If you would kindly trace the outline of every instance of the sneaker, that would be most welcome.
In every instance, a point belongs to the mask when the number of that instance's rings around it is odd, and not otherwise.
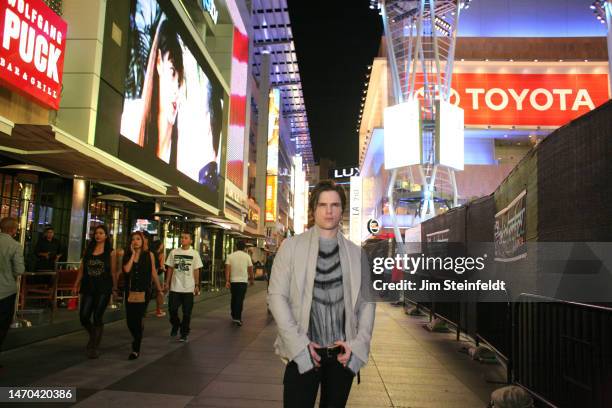
[[[240,320],[238,320],[237,324],[238,326],[242,326],[243,324],[244,323]]]
[[[177,337],[178,333],[178,328],[173,327],[171,330],[170,335],[170,337],[174,338]]]
[[[156,313],[156,317],[161,318],[161,317],[165,317],[166,316],[166,312],[162,311],[163,310],[158,310]]]
[[[178,341],[183,342],[187,342],[188,340],[187,335],[181,335],[180,340]]]
[[[240,320],[236,319],[232,319],[232,323],[236,325],[240,325],[241,321],[240,323]]]

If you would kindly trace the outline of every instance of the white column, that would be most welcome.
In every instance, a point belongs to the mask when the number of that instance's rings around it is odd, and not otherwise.
[[[82,179],[73,179],[72,203],[68,241],[67,262],[78,262],[81,258],[84,235],[84,227],[86,222],[87,204],[87,182]]]

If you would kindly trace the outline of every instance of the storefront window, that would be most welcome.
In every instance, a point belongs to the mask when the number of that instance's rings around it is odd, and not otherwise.
[[[121,203],[111,202],[94,198],[90,204],[88,218],[86,238],[88,240],[92,238],[96,227],[101,224],[106,225],[111,235],[114,248],[122,247],[126,245],[126,238],[129,228],[126,227],[127,217],[127,208]]]

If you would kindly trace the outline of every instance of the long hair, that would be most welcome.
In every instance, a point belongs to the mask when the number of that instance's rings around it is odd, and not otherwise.
[[[104,254],[109,254],[113,251],[111,238],[109,234],[108,229],[105,225],[99,223],[94,229],[94,233],[92,238],[88,244],[85,251],[84,255],[84,259],[87,259],[91,257],[95,248],[97,244],[95,237],[95,233],[98,229],[102,229],[105,233],[106,237],[104,244]]]
[[[159,52],[162,56],[168,52],[168,59],[173,62],[179,76],[179,84],[182,84],[184,79],[184,71],[182,50],[177,31],[172,27],[166,18],[159,24],[150,50],[143,88],[142,97],[144,103],[138,142],[139,145],[157,154],[158,137],[159,133],[158,125],[159,109],[159,76],[157,72],[157,58]],[[176,123],[173,127],[173,141],[175,141],[177,129]]]
[[[222,126],[222,96],[214,86],[210,80],[208,83],[208,108],[210,113],[211,129],[213,141],[213,147],[216,157],[219,152],[219,143],[221,138]]]
[[[149,249],[148,242],[143,233],[143,232],[139,231],[135,231],[130,234],[129,239],[129,243],[126,247],[124,251],[124,259],[128,259],[132,256],[131,245],[132,238],[137,235],[141,238],[143,247],[142,245],[141,253],[144,254],[148,253]]]

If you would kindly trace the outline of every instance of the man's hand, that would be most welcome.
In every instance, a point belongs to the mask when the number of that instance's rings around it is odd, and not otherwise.
[[[75,296],[79,295],[80,289],[80,285],[76,284],[75,284],[72,289],[72,292],[74,296]]]
[[[115,302],[116,302],[119,297],[119,292],[117,287],[114,287],[112,290],[112,301]]]
[[[344,341],[337,341],[333,344],[335,344],[342,347],[344,351],[344,353],[338,354],[337,359],[339,363],[343,365],[343,367],[346,367],[350,358],[352,352],[350,346]]]
[[[200,293],[200,287],[196,285],[194,289],[194,295],[198,296]]]
[[[254,285],[254,278],[250,277],[252,278],[249,278],[249,285],[252,286]]]
[[[167,294],[169,292],[170,286],[168,283],[164,283],[163,288],[164,295],[165,294]]]
[[[225,287],[228,289],[232,288],[231,287],[231,285],[230,281],[226,281]]]
[[[317,353],[315,349],[320,348],[322,347],[318,344],[314,342],[310,342],[308,346],[309,351],[312,358],[314,362],[315,367],[320,367],[321,365],[320,363],[321,359],[320,355]]]

